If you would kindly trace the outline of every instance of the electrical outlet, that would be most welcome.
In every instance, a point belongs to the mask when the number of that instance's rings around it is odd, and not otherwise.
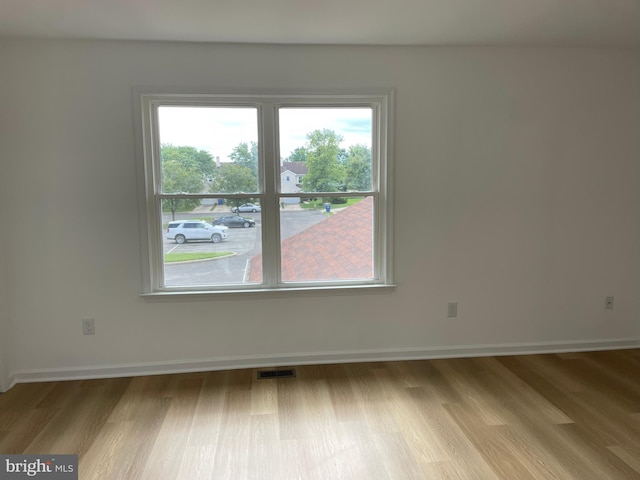
[[[448,303],[447,312],[447,317],[452,318],[457,317],[458,302],[450,302]]]
[[[609,310],[613,310],[614,306],[614,297],[612,296],[607,296],[605,300],[605,309]]]
[[[95,335],[95,320],[92,318],[82,319],[82,331],[83,335]]]

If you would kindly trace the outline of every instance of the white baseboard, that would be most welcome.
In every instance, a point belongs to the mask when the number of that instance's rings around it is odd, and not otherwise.
[[[5,378],[1,373],[0,376],[0,394],[5,392],[7,391],[14,386],[17,382],[17,381],[14,375],[11,375]]]
[[[7,391],[15,385],[16,381],[15,377],[9,373],[9,369],[6,366],[6,362],[3,356],[3,352],[0,346],[0,393],[3,393]]]
[[[192,360],[183,360],[164,362],[152,362],[104,366],[45,369],[19,370],[9,377],[7,384],[7,390],[16,383],[21,383],[108,378],[207,371],[319,364],[414,360],[431,359],[536,354],[627,349],[640,347],[640,338],[616,339],[560,342],[526,343],[489,345],[363,350],[271,355],[257,355],[237,356]]]

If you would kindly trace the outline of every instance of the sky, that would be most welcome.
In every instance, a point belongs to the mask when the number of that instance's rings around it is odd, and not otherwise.
[[[243,142],[257,142],[257,112],[256,108],[186,107],[163,106],[159,108],[160,143],[178,146],[189,146],[208,151],[214,158],[219,157],[221,162],[231,161],[228,157],[234,147]],[[305,145],[307,134],[317,129],[331,129],[343,137],[342,148],[347,148],[351,145],[362,144],[371,147],[371,109],[363,108],[283,108],[279,110],[280,124],[280,155],[284,160],[294,149]]]

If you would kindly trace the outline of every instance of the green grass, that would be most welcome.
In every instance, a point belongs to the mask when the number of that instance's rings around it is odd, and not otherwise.
[[[209,259],[231,255],[233,252],[204,252],[200,253],[168,253],[164,255],[165,263],[181,262],[188,261],[202,260]]]

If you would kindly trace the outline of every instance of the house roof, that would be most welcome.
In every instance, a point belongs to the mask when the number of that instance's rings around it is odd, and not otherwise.
[[[284,240],[281,249],[282,277],[284,281],[319,281],[361,279],[373,278],[373,197],[367,198],[347,208],[342,209],[326,219],[303,231]],[[261,282],[261,274],[262,254],[258,254],[250,260],[249,282]]]
[[[297,175],[302,175],[306,174],[308,170],[307,166],[305,162],[296,161],[292,162],[288,162],[284,161],[281,167],[281,174],[288,170]]]

